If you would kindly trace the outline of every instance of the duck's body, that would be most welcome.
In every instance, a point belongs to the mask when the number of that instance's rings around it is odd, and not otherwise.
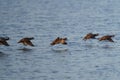
[[[82,39],[85,40],[92,39],[96,39],[96,36],[100,35],[97,33],[98,34],[89,33]]]
[[[99,37],[99,41],[108,40],[106,41],[114,42],[112,39],[113,36],[114,38],[114,35],[108,35],[104,36],[100,38]]]
[[[60,44],[60,43],[66,45],[67,44],[66,40],[68,39],[66,38],[61,38],[57,37],[51,44],[51,45]]]
[[[8,39],[9,41],[9,37],[0,37],[0,45],[10,46],[9,45],[7,41]]]
[[[22,43],[26,46],[29,45],[30,46],[34,46],[32,42],[29,40],[33,40],[35,38],[31,37],[32,38],[25,37],[27,38],[23,38],[17,43]]]

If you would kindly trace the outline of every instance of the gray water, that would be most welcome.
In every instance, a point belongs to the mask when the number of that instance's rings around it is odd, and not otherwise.
[[[120,0],[0,0],[0,36],[7,36],[11,38],[8,42],[11,46],[0,46],[0,80],[119,80],[120,78],[120,21]],[[113,34],[116,36],[112,39],[116,42],[114,43],[104,41],[100,42],[97,40],[93,40],[83,41],[82,39],[88,32],[99,33],[100,37],[107,34]],[[66,50],[54,50],[55,47],[49,45],[57,36],[62,37],[68,37],[68,46],[62,46],[68,49]],[[25,46],[17,43],[22,37],[32,37],[36,38],[32,41],[35,47]],[[23,48],[27,48],[24,51]]]

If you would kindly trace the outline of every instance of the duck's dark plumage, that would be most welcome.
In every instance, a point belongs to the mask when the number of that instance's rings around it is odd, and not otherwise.
[[[60,43],[66,45],[68,43],[66,42],[67,38],[63,38],[57,37],[51,44],[51,45],[60,44]]]
[[[10,46],[9,45],[7,41],[8,39],[9,41],[9,37],[0,37],[0,45]]]
[[[92,39],[96,39],[96,36],[100,35],[97,33],[98,34],[89,33],[82,39],[85,40]]]
[[[116,36],[114,35],[108,35],[104,36],[100,38],[99,37],[99,41],[108,40],[106,41],[114,42],[112,39],[112,37]]]
[[[34,46],[32,42],[29,40],[33,40],[35,38],[31,37],[29,38],[27,37],[23,38],[17,43],[22,43],[27,46],[27,45],[32,46]]]

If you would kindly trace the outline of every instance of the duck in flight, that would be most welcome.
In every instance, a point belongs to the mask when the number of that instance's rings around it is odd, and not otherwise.
[[[66,38],[62,38],[58,37],[50,44],[53,45],[60,44],[60,43],[64,45],[66,45],[67,44],[66,40],[68,39]]]
[[[82,39],[85,40],[92,39],[96,39],[96,36],[100,35],[97,33],[98,34],[89,33]]]
[[[30,41],[34,39],[33,37],[24,37],[26,38],[22,38],[22,39],[18,41],[18,43],[22,43],[26,46],[29,45],[30,46],[34,46],[32,42]]]
[[[9,37],[0,37],[0,45],[10,46],[9,45],[7,41],[8,39],[9,41]]]
[[[112,39],[112,37],[116,36],[114,35],[106,35],[104,36],[100,38],[99,37],[99,41],[108,40],[106,41],[114,42]]]

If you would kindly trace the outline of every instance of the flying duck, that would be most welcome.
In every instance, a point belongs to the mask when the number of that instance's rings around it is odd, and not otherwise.
[[[7,41],[8,39],[9,41],[9,37],[0,37],[0,45],[10,46],[9,45]]]
[[[114,42],[112,39],[112,37],[116,36],[114,35],[108,35],[104,36],[100,38],[99,37],[99,41],[108,40],[106,41]]]
[[[22,43],[26,46],[29,45],[30,46],[34,46],[32,42],[30,41],[34,39],[33,37],[24,37],[26,38],[22,38],[18,43]]]
[[[60,43],[66,45],[68,43],[66,42],[67,38],[63,38],[57,37],[51,44],[51,45],[60,44]]]
[[[85,40],[92,39],[96,39],[96,36],[100,35],[97,33],[98,34],[89,33],[82,39]]]

